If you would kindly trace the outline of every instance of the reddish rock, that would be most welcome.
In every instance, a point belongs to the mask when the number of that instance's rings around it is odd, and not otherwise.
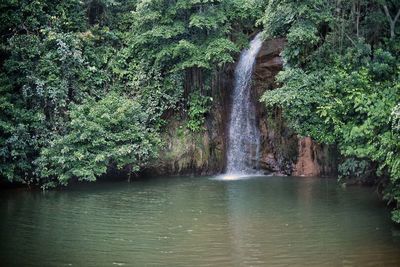
[[[259,100],[266,90],[272,90],[278,87],[275,78],[284,65],[280,54],[285,44],[285,39],[280,38],[265,41],[257,57],[253,79],[252,95],[256,108],[258,123],[261,135],[260,168],[266,172],[278,175],[313,176],[334,175],[336,171],[335,151],[333,147],[320,145],[308,138],[299,138],[296,133],[287,127],[280,109],[268,109]],[[230,95],[233,89],[234,71],[234,64],[229,64],[212,78],[211,95],[214,99],[212,110],[206,115],[205,132],[191,133],[185,129],[186,118],[178,114],[170,114],[167,119],[168,123],[163,134],[163,139],[166,145],[161,152],[159,158],[144,172],[150,175],[216,174],[223,171],[226,164],[226,146],[230,107]],[[185,95],[189,94],[191,88],[200,88],[204,82],[198,68],[188,72],[185,81]]]
[[[280,54],[285,44],[285,39],[280,38],[265,41],[257,57],[253,80],[253,95],[256,106],[257,114],[261,136],[261,150],[260,167],[265,170],[275,174],[305,176],[319,176],[334,175],[337,169],[336,165],[335,151],[334,147],[320,145],[314,142],[310,137],[300,138],[292,130],[288,128],[283,118],[281,110],[277,108],[271,109],[267,109],[264,104],[259,102],[260,97],[268,90],[275,90],[278,86],[274,77],[283,69],[283,61]]]
[[[310,137],[303,137],[298,140],[299,144],[298,151],[299,155],[298,156],[297,162],[294,169],[293,175],[298,176],[317,176],[321,174],[321,172],[319,164],[316,160],[318,155],[317,154],[319,151],[313,141]]]

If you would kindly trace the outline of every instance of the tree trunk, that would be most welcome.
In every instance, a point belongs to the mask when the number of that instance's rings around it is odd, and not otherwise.
[[[389,22],[390,28],[390,37],[392,40],[395,36],[395,25],[400,16],[400,8],[398,11],[396,15],[392,20],[392,18],[391,16],[388,8],[387,5],[383,5],[383,8],[387,18]]]
[[[359,28],[360,18],[361,8],[361,4],[358,0],[356,11],[356,35],[358,39],[359,37]]]
[[[390,34],[392,40],[395,36],[395,24],[396,23],[392,22],[390,24]]]

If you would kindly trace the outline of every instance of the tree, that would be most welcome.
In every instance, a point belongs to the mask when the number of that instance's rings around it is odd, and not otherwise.
[[[383,8],[386,16],[388,20],[390,27],[390,37],[392,40],[395,36],[395,27],[396,23],[398,20],[400,16],[400,6],[397,11],[397,12],[393,18],[392,17],[391,15],[387,4],[383,4]]]
[[[367,1],[323,1],[313,0],[296,2],[281,0],[270,2],[261,21],[264,25],[266,34],[270,36],[286,36],[288,43],[282,54],[286,63],[282,72],[278,76],[279,88],[265,93],[262,98],[267,106],[277,106],[283,109],[283,113],[290,126],[298,133],[304,136],[310,136],[321,143],[334,144],[339,148],[341,164],[339,165],[340,181],[344,183],[354,180],[360,183],[379,184],[386,200],[398,207],[393,213],[393,220],[399,222],[400,185],[398,181],[400,172],[399,149],[400,140],[397,130],[397,107],[400,102],[399,49],[395,34],[395,23],[399,17],[390,18],[390,13],[400,8],[397,2]],[[390,36],[383,25],[386,18],[390,19]],[[380,9],[383,5],[385,13]]]
[[[111,92],[105,97],[97,102],[89,100],[82,104],[73,106],[70,112],[70,123],[64,135],[54,135],[49,145],[41,151],[40,157],[37,161],[41,177],[48,178],[48,182],[43,186],[47,187],[56,185],[52,178],[56,178],[58,182],[65,185],[71,178],[76,177],[80,180],[94,181],[98,176],[107,172],[107,168],[113,164],[120,168],[129,165],[131,172],[138,172],[148,161],[156,156],[160,140],[157,132],[149,125],[151,117],[143,109],[138,102]]]
[[[139,113],[148,115],[143,134],[143,140],[153,140],[164,124],[165,114],[183,107],[179,112],[184,113],[189,119],[189,124],[201,130],[206,108],[199,102],[188,103],[191,95],[199,95],[199,99],[208,99],[209,82],[214,73],[226,64],[234,61],[234,57],[247,42],[247,33],[254,31],[254,24],[265,2],[261,0],[228,0],[199,1],[133,0],[125,1],[103,0],[73,1],[8,1],[1,2],[0,29],[1,37],[0,46],[0,89],[2,93],[0,100],[0,176],[10,181],[31,184],[49,184],[65,183],[74,176],[86,180],[93,180],[107,169],[108,165],[118,161],[118,156],[111,153],[103,160],[94,162],[89,153],[85,159],[89,165],[85,168],[76,164],[76,155],[69,151],[62,160],[70,163],[63,165],[55,159],[57,153],[61,153],[61,146],[70,147],[81,145],[76,138],[81,130],[73,125],[74,119],[79,118],[81,127],[90,127],[90,123],[77,115],[78,109],[85,113],[91,104],[101,108],[106,112],[111,102],[119,100]],[[137,171],[137,167],[144,167],[145,163],[130,162],[121,155],[121,160]],[[105,132],[111,131],[102,121],[96,127],[105,127]],[[92,132],[87,133],[94,140],[100,138]],[[126,138],[125,142],[138,142]],[[120,122],[127,124],[128,118]],[[136,124],[134,115],[131,123]]]

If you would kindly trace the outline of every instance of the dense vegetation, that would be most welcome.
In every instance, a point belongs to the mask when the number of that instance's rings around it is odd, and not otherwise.
[[[285,68],[278,77],[281,87],[277,90],[266,92],[262,99],[268,106],[280,106],[292,128],[302,135],[310,136],[321,143],[336,144],[342,157],[339,168],[340,178],[343,182],[354,179],[358,182],[380,184],[380,189],[385,188],[384,197],[399,208],[400,202],[400,135],[399,126],[400,90],[400,46],[399,29],[400,3],[396,1],[364,1],[360,0],[346,1],[322,1],[318,0],[300,1],[283,1],[270,1],[261,20],[264,26],[264,33],[269,36],[287,36],[287,45],[283,53]],[[400,222],[400,209],[395,209],[392,216],[395,221]]]
[[[100,175],[106,173],[108,167],[126,168],[131,172],[136,172],[155,156],[162,143],[159,136],[160,130],[165,123],[164,113],[169,110],[187,110],[188,121],[187,126],[191,131],[201,131],[205,113],[210,105],[209,84],[186,84],[185,77],[195,73],[204,81],[225,64],[234,61],[234,57],[247,42],[247,33],[253,31],[254,22],[262,13],[262,1],[214,1],[184,0],[175,1],[147,0],[116,1],[112,0],[62,1],[20,1],[8,0],[1,3],[0,31],[2,36],[1,45],[0,108],[0,175],[9,181],[36,184],[47,187],[65,184],[72,178],[93,181]]]
[[[400,5],[397,0],[297,0],[136,0],[122,1],[112,0],[26,1],[5,0],[1,2],[0,30],[1,34],[0,69],[0,176],[8,181],[40,185],[45,188],[67,183],[72,178],[93,181],[111,166],[128,169],[133,174],[157,156],[157,152],[163,144],[160,135],[168,111],[184,112],[188,119],[187,128],[191,131],[202,131],[205,114],[211,105],[209,78],[227,64],[233,62],[236,55],[246,44],[250,34],[262,30],[265,37],[286,36],[287,42],[283,55],[285,66],[278,78],[280,89],[266,92],[262,99],[268,106],[281,107],[290,126],[299,134],[309,136],[322,143],[335,144],[341,154],[340,179],[345,182],[350,178],[362,182],[378,184],[384,191],[385,198],[394,205],[400,205]],[[400,209],[394,209],[393,219],[400,223]],[[201,82],[188,83],[188,77],[195,75]]]

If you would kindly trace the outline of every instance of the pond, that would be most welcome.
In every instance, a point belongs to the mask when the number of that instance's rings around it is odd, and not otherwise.
[[[357,187],[342,188],[332,179],[281,177],[256,177],[239,180],[222,181],[211,177],[178,177],[141,180],[130,183],[124,182],[102,182],[73,186],[61,191],[39,192],[0,191],[0,266],[311,266],[400,266],[400,230],[391,223],[389,212],[378,198],[373,188]]]

